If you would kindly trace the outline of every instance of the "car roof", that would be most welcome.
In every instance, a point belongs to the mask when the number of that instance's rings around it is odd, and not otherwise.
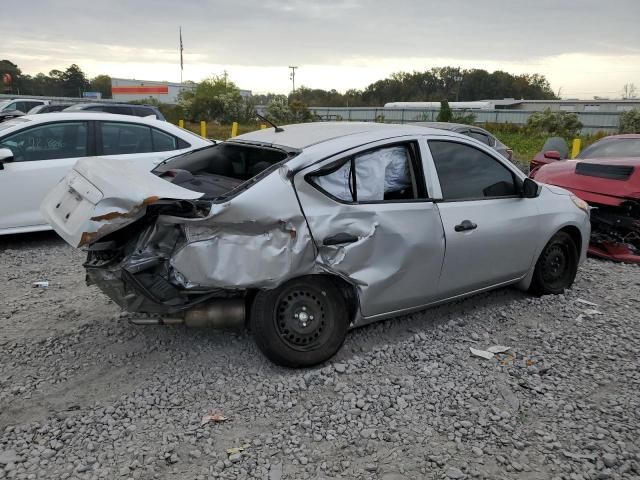
[[[640,134],[619,134],[617,135],[612,135],[604,137],[598,140],[599,141],[603,140],[616,139],[640,139]]]
[[[142,117],[101,112],[84,112],[63,111],[57,112],[29,115],[25,115],[20,118],[30,120],[31,124],[42,123],[53,121],[90,120],[123,121],[137,123],[141,123],[157,125],[164,125],[168,123],[158,119],[154,116]]]
[[[375,133],[382,136],[387,135],[396,136],[427,133],[426,131],[437,134],[437,130],[424,127],[396,124],[385,124],[370,122],[315,122],[313,123],[295,124],[282,126],[282,131],[278,132],[273,128],[259,130],[241,135],[229,140],[234,141],[256,143],[280,146],[298,150],[322,143],[357,134]]]

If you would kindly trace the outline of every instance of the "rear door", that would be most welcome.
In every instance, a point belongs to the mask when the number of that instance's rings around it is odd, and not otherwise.
[[[318,252],[318,260],[326,269],[347,278],[359,287],[361,311],[365,318],[427,304],[435,298],[444,252],[444,241],[442,225],[438,211],[427,190],[418,139],[408,138],[400,141],[395,139],[360,147],[307,168],[295,175],[294,184]]]
[[[540,223],[536,199],[521,198],[519,184],[521,178],[502,157],[488,148],[482,148],[474,142],[450,137],[428,139],[428,146],[438,177],[442,198],[438,203],[446,239],[446,250],[439,288],[439,297],[449,297],[514,280],[525,275],[532,265]]]
[[[45,196],[65,175],[72,167],[78,159],[90,156],[92,152],[89,140],[89,122],[81,121],[69,121],[43,124],[10,133],[0,139],[0,148],[9,148],[14,154],[13,161],[4,163],[4,169],[0,171],[0,229],[19,227],[39,226],[46,223],[39,212],[40,204]]]

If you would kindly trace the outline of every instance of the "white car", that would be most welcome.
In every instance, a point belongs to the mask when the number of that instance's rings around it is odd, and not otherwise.
[[[19,111],[26,114],[30,110],[38,106],[47,105],[51,102],[48,100],[28,99],[20,98],[12,99],[0,101],[0,112]]]
[[[99,157],[106,162],[126,161],[149,171],[168,157],[212,145],[211,141],[166,122],[150,117],[144,118],[106,113],[61,113],[54,113],[24,116],[0,123],[0,234],[12,234],[52,229],[40,214],[39,207],[44,197],[67,173],[80,158]]]

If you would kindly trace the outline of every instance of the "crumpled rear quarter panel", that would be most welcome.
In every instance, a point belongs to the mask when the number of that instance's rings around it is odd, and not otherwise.
[[[315,249],[292,186],[282,173],[273,173],[226,203],[214,205],[206,218],[201,220],[185,220],[186,244],[172,255],[171,265],[185,280],[185,287],[250,288],[273,288],[291,278],[314,272]]]

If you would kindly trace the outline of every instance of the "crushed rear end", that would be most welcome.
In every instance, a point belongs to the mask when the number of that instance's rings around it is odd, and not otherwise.
[[[254,289],[272,287],[294,275],[313,269],[315,255],[290,181],[286,177],[284,163],[291,153],[268,148],[221,144],[177,158],[151,172],[94,158],[80,161],[43,202],[41,209],[48,222],[70,245],[87,249],[86,271],[88,283],[96,285],[125,311],[160,315],[189,323],[210,323],[223,320],[244,321],[244,308]]]

